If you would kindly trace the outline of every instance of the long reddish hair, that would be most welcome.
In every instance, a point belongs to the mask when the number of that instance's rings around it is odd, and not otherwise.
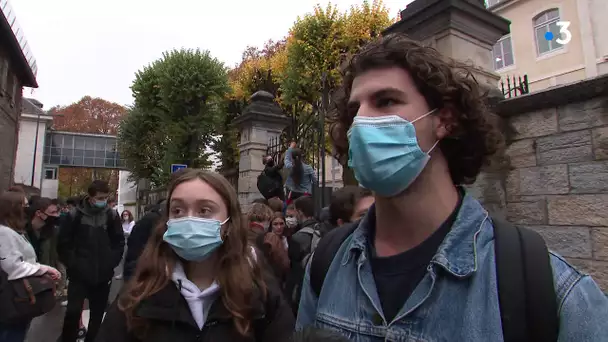
[[[236,330],[243,335],[251,335],[254,304],[254,300],[258,295],[264,301],[267,293],[267,287],[262,275],[262,271],[254,256],[247,239],[248,229],[243,219],[237,195],[231,184],[221,174],[197,169],[183,169],[174,174],[168,188],[168,198],[164,217],[154,230],[139,260],[135,274],[119,299],[118,306],[126,315],[128,327],[140,338],[144,337],[149,323],[135,315],[135,310],[142,301],[159,291],[169,284],[176,262],[179,258],[163,240],[163,236],[167,228],[166,224],[172,193],[179,184],[196,179],[202,180],[218,192],[228,209],[229,221],[222,228],[223,243],[218,250],[218,260],[216,280],[219,284],[222,303],[232,315]]]

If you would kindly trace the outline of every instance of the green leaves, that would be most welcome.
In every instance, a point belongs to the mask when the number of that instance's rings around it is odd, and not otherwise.
[[[135,103],[122,123],[119,130],[119,140],[124,159],[136,178],[147,178],[156,184],[163,184],[168,179],[171,163],[185,163],[192,167],[210,168],[211,164],[206,148],[213,143],[217,125],[224,120],[223,102],[229,90],[227,68],[207,51],[181,49],[165,52],[162,58],[138,71],[131,88]]]

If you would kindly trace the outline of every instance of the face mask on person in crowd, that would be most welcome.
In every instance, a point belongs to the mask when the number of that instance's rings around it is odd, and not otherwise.
[[[294,228],[298,225],[298,221],[296,217],[288,217],[284,220],[286,220],[286,224],[288,227],[293,229]]]
[[[200,261],[205,259],[215,251],[219,247],[222,245],[223,241],[221,237],[221,226],[227,222],[229,218],[221,222],[215,219],[211,219],[194,217],[183,217],[185,218],[171,219],[167,221],[167,230],[163,236],[163,240],[168,243],[177,255],[186,260],[191,261]]]
[[[59,216],[56,216],[46,215],[46,219],[44,219],[45,224],[50,225],[56,225],[58,222]]]
[[[94,204],[94,206],[98,208],[102,208],[106,207],[107,203],[107,201],[102,201],[96,200]]]
[[[390,197],[397,195],[409,187],[422,171],[430,159],[429,153],[434,149],[438,141],[426,153],[421,150],[416,137],[416,131],[413,123],[433,113],[434,109],[410,122],[396,115],[373,117],[356,116],[348,133],[349,145],[349,157],[348,166],[354,170],[354,174],[360,185],[376,193],[381,196]]]

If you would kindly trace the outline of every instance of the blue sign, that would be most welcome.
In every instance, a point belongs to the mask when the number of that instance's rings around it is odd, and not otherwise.
[[[173,173],[177,172],[177,171],[188,167],[187,166],[186,164],[171,164],[171,173]]]

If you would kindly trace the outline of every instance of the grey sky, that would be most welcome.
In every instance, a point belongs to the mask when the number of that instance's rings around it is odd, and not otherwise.
[[[37,98],[48,108],[54,105],[66,105],[78,100],[85,94],[124,104],[130,104],[132,100],[129,87],[137,70],[161,56],[164,51],[180,47],[208,49],[217,58],[232,66],[240,60],[243,51],[247,45],[260,46],[269,39],[277,40],[285,36],[297,16],[311,11],[316,3],[326,5],[329,1],[301,0],[205,0],[109,0],[101,1],[79,0],[10,0],[38,64],[38,90],[24,89],[24,96]],[[412,0],[386,0],[385,3],[394,17]],[[360,4],[363,0],[333,0],[342,9],[347,9],[351,4]]]

